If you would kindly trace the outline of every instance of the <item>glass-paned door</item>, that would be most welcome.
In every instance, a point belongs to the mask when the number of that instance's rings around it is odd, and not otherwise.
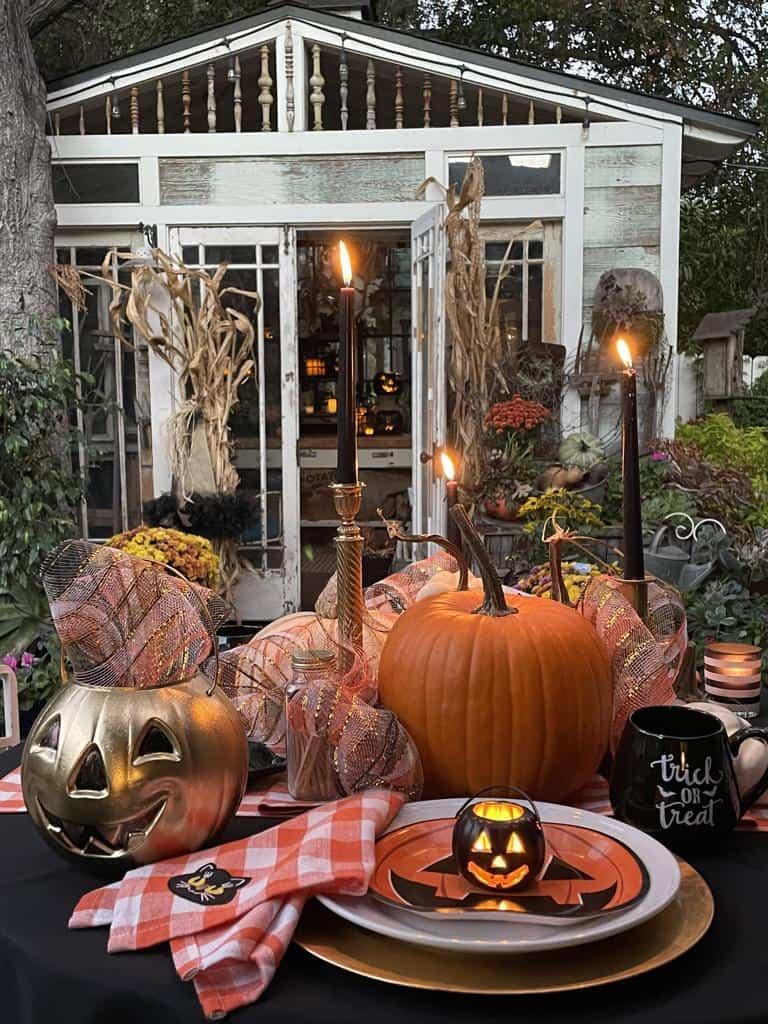
[[[290,228],[237,228],[178,228],[172,234],[171,245],[188,266],[203,267],[212,273],[221,262],[229,263],[222,285],[258,293],[262,301],[255,311],[253,299],[234,294],[225,296],[225,304],[250,317],[255,329],[254,357],[255,371],[240,389],[239,401],[230,419],[241,490],[253,497],[254,519],[244,535],[241,552],[254,571],[244,571],[234,593],[237,611],[242,620],[268,621],[299,607],[299,529],[297,445],[298,427],[298,377],[297,366],[295,232]]]
[[[150,425],[148,351],[140,339],[134,339],[134,349],[123,346],[113,333],[109,311],[112,293],[109,283],[101,278],[101,264],[111,248],[130,249],[129,239],[119,235],[107,238],[77,239],[75,244],[67,244],[64,238],[59,239],[56,249],[57,264],[76,266],[84,275],[84,309],[78,309],[62,289],[59,295],[59,310],[65,325],[62,334],[62,352],[81,376],[83,406],[74,413],[82,439],[76,455],[88,483],[80,511],[81,528],[84,538],[103,540],[141,523],[143,501],[152,496],[152,454]],[[130,284],[130,270],[113,264],[112,276],[123,284]]]
[[[445,280],[446,248],[442,206],[436,206],[413,223],[411,233],[412,273],[412,320],[413,470],[412,533],[445,533],[445,488],[443,478],[436,473],[434,454],[446,441],[446,378],[444,284]]]

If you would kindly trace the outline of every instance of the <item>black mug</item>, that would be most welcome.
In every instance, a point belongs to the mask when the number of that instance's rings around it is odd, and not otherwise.
[[[746,727],[729,737],[721,720],[714,715],[684,706],[652,706],[633,711],[627,722],[616,753],[610,780],[610,798],[616,817],[666,841],[678,841],[701,836],[721,834],[733,828],[742,816],[768,787],[768,767],[758,782],[744,796],[739,793],[733,762],[742,743],[749,738],[757,738],[768,744],[768,728]]]

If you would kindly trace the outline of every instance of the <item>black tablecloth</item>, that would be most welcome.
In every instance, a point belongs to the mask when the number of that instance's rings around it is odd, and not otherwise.
[[[718,849],[688,857],[712,886],[717,912],[710,932],[695,948],[677,961],[641,978],[583,992],[531,997],[474,997],[423,992],[369,981],[326,965],[294,946],[289,950],[273,982],[259,1002],[231,1014],[232,1024],[279,1024],[303,1021],[319,1024],[445,1024],[452,1021],[481,1021],[485,1024],[563,1024],[579,1019],[595,1024],[618,1021],[657,1024],[739,1024],[768,1021],[768,835],[735,833]],[[177,979],[167,946],[140,953],[106,954],[106,928],[67,932],[66,922],[78,898],[99,882],[62,861],[43,843],[26,814],[0,814],[0,1024],[202,1024],[203,1018],[191,984]],[[258,819],[236,819],[224,838],[239,838],[265,827]],[[0,775],[10,770],[18,760],[17,751],[0,755]]]

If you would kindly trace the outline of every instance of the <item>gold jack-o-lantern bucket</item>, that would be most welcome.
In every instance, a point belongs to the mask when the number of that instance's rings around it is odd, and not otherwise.
[[[210,682],[200,674],[185,682],[156,689],[135,690],[66,684],[41,712],[28,737],[22,760],[22,785],[28,812],[48,842],[60,853],[105,869],[128,868],[204,847],[237,810],[247,779],[247,742],[241,719],[228,698],[218,688],[209,694]]]
[[[227,607],[213,592],[167,574],[165,567],[112,548],[74,540],[58,546],[44,562],[41,576],[50,604],[52,617],[74,676],[45,707],[32,727],[22,757],[22,787],[29,814],[55,851],[98,869],[115,871],[196,850],[209,842],[237,810],[247,781],[248,755],[244,726],[236,708],[214,683],[218,675],[216,629],[226,616]],[[208,678],[201,669],[212,656],[215,662]]]

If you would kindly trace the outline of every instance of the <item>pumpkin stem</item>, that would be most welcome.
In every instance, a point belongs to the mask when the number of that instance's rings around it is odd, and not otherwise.
[[[497,617],[516,613],[518,609],[508,607],[501,582],[498,577],[482,540],[470,521],[465,509],[458,503],[451,510],[450,514],[460,530],[464,544],[476,563],[483,583],[484,599],[481,605],[476,609],[474,613]]]
[[[456,592],[468,590],[469,565],[461,549],[451,541],[439,534],[405,534],[401,532],[399,523],[395,520],[390,520],[385,517],[382,508],[377,508],[377,514],[386,526],[389,538],[408,543],[433,543],[442,548],[455,559],[459,568],[459,577]]]

